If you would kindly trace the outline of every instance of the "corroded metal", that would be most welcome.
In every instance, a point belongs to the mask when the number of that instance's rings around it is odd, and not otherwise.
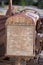
[[[35,26],[34,21],[30,18],[32,17],[28,17],[24,14],[18,14],[16,15],[11,17],[10,16],[6,22],[6,29],[7,35],[6,33],[7,37],[7,45],[6,49],[7,47],[6,54],[6,55],[13,56],[35,56],[35,51],[34,53],[35,47]]]

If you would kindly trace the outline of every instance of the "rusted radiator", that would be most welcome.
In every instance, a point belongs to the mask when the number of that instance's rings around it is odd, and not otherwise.
[[[7,40],[6,51],[6,55],[9,56],[35,56],[35,24],[33,20],[32,19],[32,18],[25,16],[27,15],[22,14],[18,14],[9,18],[8,19],[6,22],[6,30]]]

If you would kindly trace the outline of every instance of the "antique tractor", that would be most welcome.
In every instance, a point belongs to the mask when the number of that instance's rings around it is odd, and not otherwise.
[[[37,31],[36,33],[36,30],[40,29],[36,26],[38,25],[37,22],[39,21],[40,22],[38,13],[37,12],[37,11],[29,9],[26,8],[21,11],[17,12],[16,13],[16,9],[15,12],[13,11],[12,6],[12,1],[10,0],[9,7],[9,8],[5,16],[1,16],[0,14],[0,29],[1,27],[0,32],[0,51],[1,49],[0,54],[0,59],[3,60],[1,59],[6,60],[7,59],[9,61],[8,59],[10,58],[10,61],[13,62],[14,60],[15,65],[18,64],[16,65],[20,64],[18,65],[25,64],[26,64],[26,61],[32,59],[33,59],[37,56],[37,52],[40,53],[39,48],[41,50],[40,45],[40,43],[38,47],[36,43],[35,43]]]

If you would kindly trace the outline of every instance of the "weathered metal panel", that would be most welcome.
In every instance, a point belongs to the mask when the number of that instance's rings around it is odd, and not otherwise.
[[[7,32],[6,30],[7,34],[7,44],[6,51],[6,55],[10,55],[9,56],[11,55],[12,56],[34,56],[36,54],[34,53],[35,47],[35,26],[34,22],[31,18],[21,14],[20,13],[19,15],[9,18],[6,23],[6,28]]]
[[[33,56],[33,52],[34,46],[33,48],[34,40],[34,34],[33,36],[34,32],[34,26],[17,26],[11,25],[13,26],[8,26],[7,29],[7,55],[11,55],[24,56]]]

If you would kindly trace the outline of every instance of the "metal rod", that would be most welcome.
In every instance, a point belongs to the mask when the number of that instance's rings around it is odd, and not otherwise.
[[[12,9],[12,0],[9,0],[9,9]]]
[[[9,15],[11,15],[12,9],[12,0],[9,0]]]

